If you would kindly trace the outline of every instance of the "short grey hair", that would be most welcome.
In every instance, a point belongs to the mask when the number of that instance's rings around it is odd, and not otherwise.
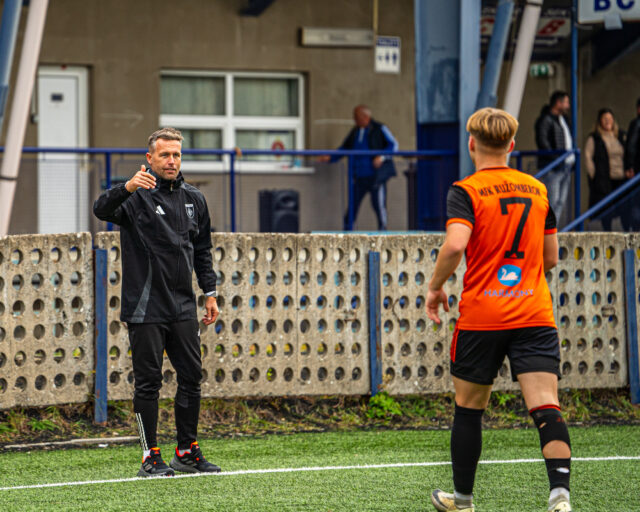
[[[164,127],[152,133],[149,137],[148,142],[148,146],[149,152],[153,152],[155,149],[156,142],[158,139],[169,140],[176,140],[182,143],[183,137],[180,131],[174,128],[170,127]]]

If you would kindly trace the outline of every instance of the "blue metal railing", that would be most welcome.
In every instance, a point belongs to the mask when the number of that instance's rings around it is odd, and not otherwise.
[[[273,150],[251,149],[244,150],[228,149],[187,149],[182,150],[183,155],[200,155],[228,157],[228,173],[230,181],[229,189],[230,207],[230,230],[236,233],[236,164],[239,157],[264,155],[276,157],[287,156],[300,156],[313,157],[328,156],[349,157],[349,163],[348,168],[349,172],[348,187],[349,191],[348,230],[352,230],[354,217],[353,206],[353,174],[352,157],[361,156],[382,156],[427,159],[450,157],[456,156],[457,152],[453,150],[393,151],[349,150]],[[105,159],[105,188],[109,189],[112,185],[112,161],[113,155],[143,155],[147,153],[147,148],[82,148],[38,147],[23,147],[23,153],[60,153],[104,155]],[[111,231],[112,227],[108,222],[107,229]],[[5,150],[1,146],[0,152]]]

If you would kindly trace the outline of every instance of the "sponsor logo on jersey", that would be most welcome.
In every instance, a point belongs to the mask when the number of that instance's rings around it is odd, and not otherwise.
[[[507,264],[502,266],[498,271],[497,276],[499,282],[505,286],[514,286],[521,282],[522,274],[522,269],[514,265]]]
[[[194,216],[194,208],[193,204],[185,204],[186,212],[189,218],[193,218]]]
[[[156,208],[155,213],[161,215],[165,215],[165,213],[163,209],[159,204]]]

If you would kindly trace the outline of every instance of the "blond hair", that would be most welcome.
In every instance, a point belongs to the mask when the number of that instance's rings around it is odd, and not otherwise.
[[[174,128],[170,127],[164,127],[154,132],[149,136],[148,141],[148,148],[151,153],[155,150],[156,141],[159,139],[168,140],[176,140],[182,143],[183,137],[180,131]]]
[[[487,107],[479,110],[470,116],[467,122],[466,129],[476,140],[483,148],[486,152],[499,153],[508,152],[510,144],[516,134],[519,124],[517,120],[511,115],[505,111],[499,109]]]

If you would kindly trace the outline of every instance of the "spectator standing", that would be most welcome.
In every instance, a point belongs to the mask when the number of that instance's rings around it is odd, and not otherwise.
[[[360,205],[365,195],[369,193],[372,206],[376,214],[379,230],[386,230],[388,221],[386,204],[387,196],[386,181],[396,175],[395,167],[391,156],[356,156],[352,157],[353,167],[353,221],[355,222]],[[366,105],[358,105],[354,110],[353,114],[355,125],[338,149],[343,150],[377,150],[394,151],[398,150],[398,144],[387,126],[373,119],[371,111]],[[322,156],[319,161],[334,163],[343,157],[341,156]],[[344,219],[344,230],[349,229],[349,211],[347,210]]]
[[[573,142],[569,125],[568,116],[570,109],[569,95],[563,91],[556,91],[551,95],[549,104],[544,106],[539,117],[535,123],[535,132],[537,148],[541,150],[569,150],[573,148]],[[575,163],[575,155],[571,154],[560,164],[544,176],[542,180],[547,187],[550,204],[556,216],[559,227],[563,224],[561,219],[567,202],[572,170]],[[553,155],[542,155],[538,157],[538,170],[542,169],[558,158],[559,154]]]
[[[625,180],[624,161],[625,133],[619,129],[612,112],[610,108],[603,108],[598,113],[594,129],[587,139],[584,150],[586,171],[589,177],[589,207],[591,208],[623,184]],[[623,229],[627,230],[629,216],[623,212],[617,212],[613,214],[607,213],[601,217],[602,224],[605,231],[611,231],[612,221],[615,216],[622,216]]]
[[[640,173],[640,98],[637,99],[636,106],[636,118],[631,121],[627,133],[627,138],[625,150],[625,174],[626,178],[630,179]],[[640,205],[638,200],[632,202],[629,212],[630,222],[632,231],[640,231]]]

